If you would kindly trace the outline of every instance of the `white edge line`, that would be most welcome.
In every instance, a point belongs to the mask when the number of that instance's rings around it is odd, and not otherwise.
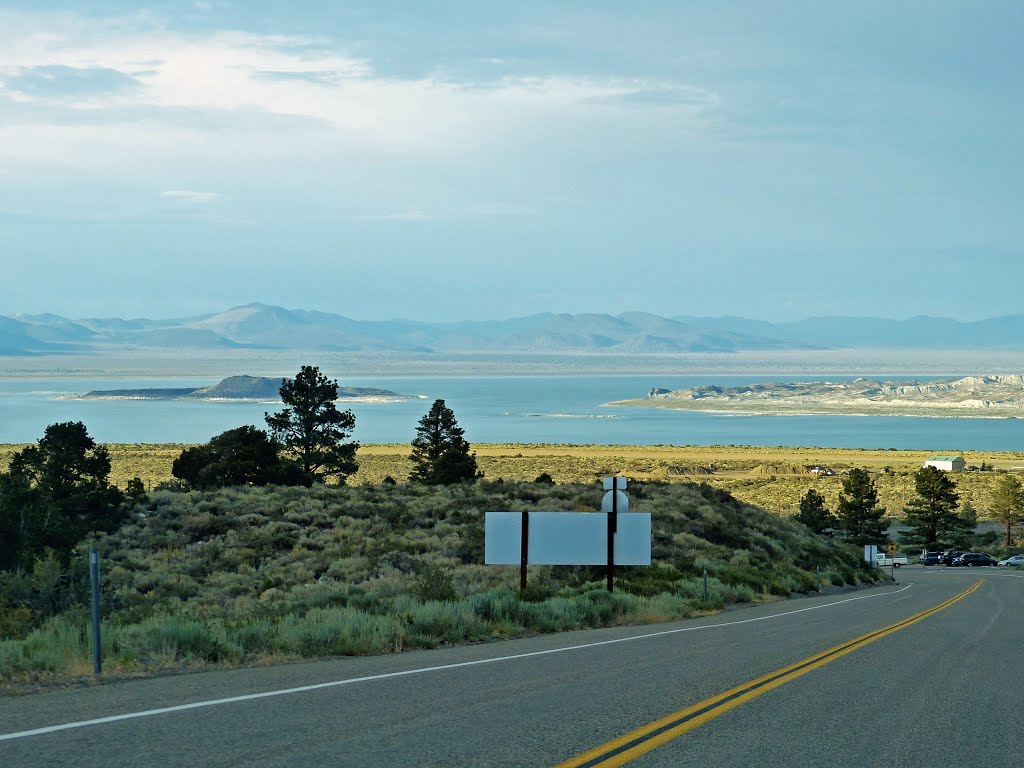
[[[0,735],[0,741],[4,741],[145,717],[305,692],[360,683],[376,681],[420,674],[522,659],[647,639],[681,633],[713,629],[764,621],[835,606],[850,602],[898,594],[910,588],[911,583],[898,590],[849,598],[833,602],[755,618],[665,630],[626,637],[551,649],[401,671],[332,681],[291,688],[274,690],[123,714],[32,729]]]

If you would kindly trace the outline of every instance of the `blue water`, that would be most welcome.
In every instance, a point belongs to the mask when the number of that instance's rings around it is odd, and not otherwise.
[[[435,398],[443,398],[452,407],[470,442],[497,442],[653,445],[766,445],[915,449],[942,451],[995,450],[1024,450],[1024,419],[995,419],[826,416],[738,416],[637,408],[604,408],[602,402],[643,396],[653,386],[675,389],[710,383],[725,385],[766,381],[765,376],[651,376],[427,377],[352,377],[340,383],[353,386],[375,386],[426,397],[399,403],[359,403],[351,406],[356,418],[355,439],[364,443],[409,442],[417,422]],[[215,402],[85,400],[59,398],[98,389],[201,386],[216,383],[215,379],[51,380],[0,380],[0,443],[35,442],[48,424],[61,421],[83,421],[97,441],[141,443],[202,442],[227,429],[246,424],[264,426],[263,413],[280,409],[280,404]]]

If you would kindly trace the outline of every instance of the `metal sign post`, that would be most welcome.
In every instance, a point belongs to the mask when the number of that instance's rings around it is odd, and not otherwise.
[[[99,556],[97,551],[94,547],[90,552],[89,558],[92,605],[92,630],[94,673],[99,676],[102,671],[102,651],[100,617],[100,575]]]
[[[608,516],[607,525],[607,589],[610,593],[614,590],[615,538],[618,528],[619,498],[621,491],[625,489],[628,482],[626,478],[612,476],[603,478],[603,487],[608,491],[602,501],[602,511],[607,511]]]
[[[530,513],[523,510],[521,525],[521,539],[520,546],[521,550],[520,569],[520,588],[521,592],[525,591],[527,586],[527,572],[529,540],[529,521]]]

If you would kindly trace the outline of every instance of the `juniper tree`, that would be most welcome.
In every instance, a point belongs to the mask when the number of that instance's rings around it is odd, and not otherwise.
[[[816,533],[822,534],[836,526],[836,518],[825,506],[825,498],[812,487],[801,499],[799,506],[799,513],[795,516],[796,520],[802,523]]]
[[[50,424],[36,445],[27,447],[13,455],[7,472],[0,475],[0,568],[24,568],[47,549],[52,549],[60,559],[67,560],[74,546],[92,531],[114,531],[123,518],[122,493],[109,482],[111,463],[107,449],[95,442],[81,421]]]
[[[188,483],[193,489],[251,485],[310,485],[310,478],[295,461],[279,456],[280,446],[264,431],[248,425],[226,431],[214,437],[206,444],[185,449],[173,462],[171,475]]]

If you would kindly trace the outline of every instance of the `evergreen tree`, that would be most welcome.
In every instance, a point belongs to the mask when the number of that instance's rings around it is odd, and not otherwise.
[[[92,531],[113,531],[124,517],[121,492],[109,482],[111,463],[107,449],[96,444],[81,421],[51,424],[37,443],[14,454],[7,472],[0,476],[0,568],[25,568],[49,547],[62,559],[68,558],[74,546]]]
[[[991,517],[1005,526],[1005,546],[1010,547],[1012,543],[1012,527],[1019,523],[1024,515],[1024,492],[1019,481],[1011,475],[1003,475],[998,478],[992,492],[989,508]]]
[[[445,400],[437,399],[430,410],[419,422],[412,445],[411,459],[413,466],[410,476],[411,480],[428,485],[444,485],[473,480],[483,476],[478,470],[475,454],[471,453],[469,444],[464,437],[464,430],[457,424],[453,411],[445,406]]]
[[[905,544],[930,550],[943,549],[968,540],[973,532],[973,526],[957,512],[958,495],[955,484],[948,474],[932,466],[925,466],[914,474],[916,495],[905,509],[905,524],[911,529],[900,536]]]
[[[838,505],[837,516],[838,525],[849,542],[860,545],[881,542],[885,537],[885,527],[883,521],[885,509],[878,505],[878,498],[874,482],[866,470],[854,467],[844,479]]]
[[[187,482],[193,488],[210,488],[232,486],[277,484],[284,485],[310,485],[310,478],[294,460],[279,457],[280,446],[264,431],[251,426],[244,426],[221,433],[206,444],[185,449],[172,464],[172,476]]]
[[[809,489],[805,495],[800,499],[799,512],[794,518],[802,523],[816,533],[822,534],[836,526],[836,518],[825,506],[825,498],[814,489]]]
[[[345,442],[355,425],[355,418],[350,409],[340,413],[335,404],[338,393],[338,382],[327,378],[315,366],[303,366],[294,379],[283,379],[280,391],[281,399],[287,407],[278,413],[264,415],[272,436],[284,449],[296,459],[303,472],[311,479],[322,479],[329,476],[337,477],[341,482],[358,468],[355,456],[358,446],[357,442]]]

